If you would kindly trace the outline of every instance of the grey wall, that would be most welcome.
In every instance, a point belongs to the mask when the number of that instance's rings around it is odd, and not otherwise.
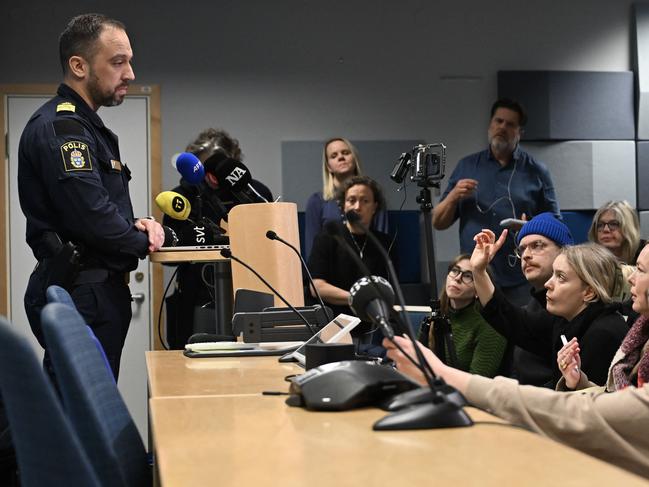
[[[631,69],[631,0],[513,1],[430,1],[420,0],[374,1],[370,0],[318,2],[314,0],[258,1],[126,2],[122,0],[103,1],[11,2],[4,0],[0,20],[0,83],[59,82],[56,38],[69,16],[89,10],[102,11],[126,22],[136,56],[135,67],[138,83],[156,83],[162,86],[163,155],[166,162],[202,128],[212,125],[224,127],[240,140],[253,175],[267,183],[275,195],[282,194],[281,141],[320,140],[339,134],[354,140],[423,140],[448,144],[449,173],[460,156],[484,147],[489,106],[496,94],[497,70],[566,70],[619,71]],[[438,258],[447,259],[457,251],[457,231],[447,231],[437,235]],[[167,164],[164,174],[165,186],[171,187],[178,178]],[[319,171],[319,160],[313,161],[314,171]]]

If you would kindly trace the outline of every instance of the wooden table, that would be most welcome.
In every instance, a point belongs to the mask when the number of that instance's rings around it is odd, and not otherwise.
[[[303,373],[303,369],[292,363],[279,364],[277,356],[258,357],[206,358],[187,358],[179,351],[151,351],[146,353],[147,370],[149,379],[149,398],[170,397],[205,396],[243,394],[259,394],[263,391],[288,391],[289,383],[284,380],[286,376]]]
[[[247,358],[187,359],[174,352],[149,352],[147,359],[149,373],[152,378],[150,407],[155,456],[159,482],[164,486],[253,486],[257,485],[300,486],[360,486],[389,485],[396,486],[469,485],[483,486],[534,485],[648,485],[643,479],[577,451],[525,430],[510,426],[486,413],[472,408],[466,409],[477,425],[466,428],[411,431],[374,432],[371,428],[374,422],[386,414],[381,410],[368,408],[344,412],[313,412],[286,406],[284,396],[262,396],[260,390],[276,387],[293,365],[281,365],[269,357]],[[173,372],[177,366],[185,372]]]
[[[229,260],[221,255],[219,250],[185,250],[181,251],[160,251],[149,254],[150,261],[156,263],[172,263],[195,262],[211,262],[225,260]]]

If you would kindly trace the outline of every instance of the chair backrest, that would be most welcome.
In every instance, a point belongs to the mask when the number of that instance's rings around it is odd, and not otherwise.
[[[43,309],[41,318],[44,337],[56,375],[65,410],[99,477],[109,485],[139,486],[151,484],[151,475],[143,442],[112,377],[90,336],[83,319],[76,310],[59,303],[50,303]]]
[[[6,319],[0,317],[0,392],[5,405],[17,458],[20,474],[21,485],[28,486],[58,485],[97,486],[101,485],[75,433],[62,409],[51,384],[44,374],[42,367],[27,340],[14,332]]]
[[[57,285],[50,285],[46,291],[46,298],[48,303],[59,303],[67,305],[76,310],[76,306],[70,294],[63,288]],[[105,365],[112,375],[112,369],[106,356],[105,351],[101,343],[96,336],[93,330],[88,325],[87,327],[88,333],[99,351],[103,359]]]
[[[63,288],[57,285],[52,285],[47,288],[46,293],[46,298],[48,303],[56,302],[58,303],[65,304],[71,307],[76,309],[74,302],[70,294]]]

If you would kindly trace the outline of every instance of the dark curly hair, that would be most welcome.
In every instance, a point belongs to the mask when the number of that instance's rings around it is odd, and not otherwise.
[[[363,185],[368,187],[372,190],[375,202],[377,203],[377,212],[383,210],[386,206],[385,198],[382,189],[376,181],[367,176],[354,176],[347,179],[336,191],[336,200],[341,210],[344,210],[346,192],[352,187],[358,185]]]

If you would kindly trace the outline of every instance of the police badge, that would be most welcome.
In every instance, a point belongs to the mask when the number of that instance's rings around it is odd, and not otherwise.
[[[88,147],[85,143],[78,141],[70,141],[60,146],[65,172],[76,171],[92,171],[92,165]]]

